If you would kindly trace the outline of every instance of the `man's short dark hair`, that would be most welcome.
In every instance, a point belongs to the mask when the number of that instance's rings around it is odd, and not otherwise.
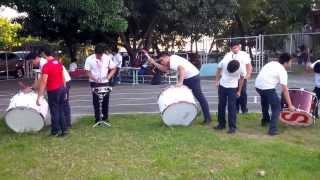
[[[27,61],[28,60],[33,60],[37,58],[38,56],[39,58],[39,54],[35,52],[32,52],[30,53],[26,56]]]
[[[46,55],[47,56],[53,56],[53,52],[49,46],[43,46],[40,51]]]
[[[288,53],[282,53],[279,58],[279,60],[278,60],[280,64],[284,64],[289,62],[291,59],[291,55]]]
[[[104,45],[102,44],[97,44],[95,47],[95,54],[103,54],[104,53],[106,49]]]
[[[159,52],[158,59],[159,59],[163,57],[169,56],[171,55],[167,52],[161,52],[160,54]]]
[[[240,45],[240,41],[238,40],[231,40],[229,43],[229,47],[234,47],[232,46]]]
[[[318,62],[314,65],[314,69],[313,67],[315,73],[320,73],[320,62]]]
[[[232,60],[228,63],[227,68],[227,69],[229,73],[233,73],[237,71],[240,67],[240,62],[236,60]]]

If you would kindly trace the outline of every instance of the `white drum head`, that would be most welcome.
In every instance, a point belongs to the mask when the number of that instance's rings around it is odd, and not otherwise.
[[[5,121],[8,127],[13,130],[13,131],[18,133],[29,132],[33,132],[40,131],[44,126],[44,122],[43,118],[40,113],[32,109],[23,107],[17,107],[8,111],[5,116]]]
[[[194,104],[186,102],[180,102],[169,105],[162,113],[162,118],[165,124],[169,126],[173,126],[178,125],[187,126],[191,124],[191,123],[195,118],[197,114],[197,108]]]

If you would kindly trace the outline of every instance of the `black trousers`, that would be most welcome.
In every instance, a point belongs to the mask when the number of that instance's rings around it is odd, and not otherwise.
[[[247,79],[244,79],[242,88],[241,92],[240,97],[237,98],[236,103],[236,107],[238,112],[240,111],[240,107],[242,112],[246,112],[248,111],[247,106],[247,91],[246,93],[247,89]]]
[[[261,102],[262,116],[262,123],[270,123],[269,128],[269,132],[276,132],[277,130],[277,123],[279,115],[280,115],[281,107],[280,99],[277,94],[275,89],[271,89],[263,90],[256,88],[256,90],[259,94],[261,98]],[[269,106],[271,106],[272,115],[270,120],[269,110]]]
[[[226,118],[225,120],[226,107],[228,104],[228,123],[229,129],[233,130],[237,128],[236,125],[236,113],[237,115],[236,108],[236,98],[237,100],[236,91],[238,89],[234,88],[226,88],[220,85],[218,91],[219,100],[218,109],[218,120],[219,126],[224,127],[226,126]]]
[[[69,96],[70,86],[70,82],[66,82],[66,89],[65,87],[66,94],[66,98],[64,100],[64,115],[66,123],[67,128],[68,127],[71,127],[71,110],[69,102]]]
[[[49,108],[50,109],[51,121],[51,134],[56,134],[60,132],[65,132],[67,129],[64,113],[65,92],[65,88],[63,87],[53,91],[47,91]]]
[[[101,118],[100,116],[99,100],[99,96],[96,93],[92,92],[93,102],[95,117],[95,122],[97,122],[101,119],[101,120],[106,121],[108,120],[109,104],[109,97],[110,93],[109,92],[103,97],[102,108],[102,116]],[[100,87],[109,86],[109,83],[97,83],[91,82],[90,84],[91,88]]]
[[[315,93],[317,98],[318,102],[320,101],[320,88],[316,87],[315,87],[313,92]],[[318,103],[315,108],[314,114],[317,119],[319,117],[318,112]]]
[[[202,92],[201,88],[200,79],[199,75],[186,79],[184,79],[183,84],[190,88],[191,89],[193,94],[199,102],[204,116],[204,120],[205,122],[209,122],[211,121],[211,117],[209,109],[209,106],[207,101],[203,93]]]

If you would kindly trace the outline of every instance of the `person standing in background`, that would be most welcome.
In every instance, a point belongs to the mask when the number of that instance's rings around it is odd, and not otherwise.
[[[116,47],[114,47],[113,50],[113,61],[116,66],[116,71],[113,77],[111,82],[111,86],[113,86],[121,81],[119,81],[120,77],[119,79],[120,74],[120,70],[122,66],[122,56],[118,51],[120,50]]]

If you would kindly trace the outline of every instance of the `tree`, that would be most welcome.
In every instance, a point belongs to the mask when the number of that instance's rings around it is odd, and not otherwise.
[[[196,41],[203,35],[213,35],[220,32],[222,30],[226,20],[230,18],[234,8],[233,0],[182,0],[178,1],[166,0],[155,0],[151,1],[141,0],[125,0],[125,6],[128,12],[128,16],[126,18],[128,22],[128,28],[126,32],[120,33],[121,40],[123,44],[132,58],[133,59],[138,49],[142,48],[146,48],[148,49],[152,47],[156,50],[158,49],[157,42],[166,43],[162,40],[167,40],[168,45],[174,46],[175,40],[178,36],[183,37],[191,37]]]
[[[123,4],[122,0],[58,0],[54,1],[48,0],[13,0],[6,3],[11,7],[16,7],[19,11],[28,12],[28,17],[22,21],[24,26],[24,33],[42,37],[49,40],[55,41],[62,40],[68,49],[72,61],[74,61],[77,47],[79,43],[93,42],[89,37],[97,37],[92,35],[98,32],[101,34],[111,32],[118,32],[125,31],[127,27],[127,23],[125,19],[122,18],[122,14]],[[93,41],[96,42],[97,38]]]
[[[18,32],[21,30],[22,26],[18,23],[12,23],[6,19],[4,18],[0,18],[0,49],[10,49],[10,48],[18,46],[20,43]]]

